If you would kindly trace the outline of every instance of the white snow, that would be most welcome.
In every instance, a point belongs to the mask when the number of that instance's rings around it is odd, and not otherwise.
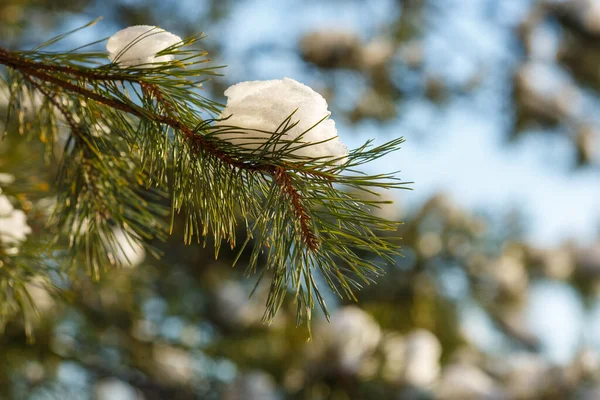
[[[0,188],[0,218],[5,218],[11,214],[13,212],[14,208],[8,199],[5,195],[2,195],[2,191]]]
[[[14,182],[15,180],[15,176],[11,174],[5,173],[0,173],[0,184],[4,185],[8,185]]]
[[[172,54],[156,56],[156,54],[182,41],[180,37],[155,26],[143,25],[137,25],[120,30],[109,38],[106,46],[111,61],[117,63],[122,66],[132,66],[151,67],[153,63],[165,62],[172,61],[174,58]]]
[[[349,150],[338,137],[335,122],[331,119],[326,119],[319,123],[324,118],[329,116],[327,102],[321,95],[309,87],[290,78],[285,78],[278,80],[241,82],[228,88],[225,92],[228,100],[220,118],[230,118],[216,122],[215,127],[237,127],[242,128],[218,134],[218,137],[231,143],[247,149],[259,149],[276,133],[281,123],[297,109],[292,118],[292,122],[300,121],[297,125],[282,135],[281,139],[285,141],[295,140],[304,133],[300,141],[304,143],[314,143],[316,144],[293,150],[293,155],[299,157],[316,158],[327,157],[340,158],[339,163],[344,163]],[[275,151],[280,150],[282,143],[269,150]]]
[[[26,239],[26,236],[31,233],[31,229],[27,223],[25,213],[21,210],[16,210],[12,205],[6,196],[2,194],[2,191],[0,187],[0,246],[4,247],[6,252],[14,254],[18,252],[18,244]]]

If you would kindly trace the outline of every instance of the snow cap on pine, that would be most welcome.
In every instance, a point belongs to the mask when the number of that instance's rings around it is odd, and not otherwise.
[[[117,63],[122,66],[133,66],[152,67],[151,63],[156,63],[172,61],[174,58],[172,54],[155,56],[160,52],[182,41],[180,37],[164,30],[156,26],[144,25],[137,25],[120,30],[109,38],[106,46],[111,61]]]
[[[318,158],[340,158],[339,163],[345,162],[349,150],[338,137],[334,120],[326,118],[329,114],[327,102],[321,95],[309,87],[289,78],[275,80],[242,82],[228,88],[225,93],[228,99],[220,118],[228,118],[216,122],[215,126],[228,126],[239,127],[243,129],[219,134],[219,138],[248,149],[258,149],[273,136],[284,120],[297,110],[292,117],[291,123],[299,123],[280,137],[285,141],[294,141],[301,135],[300,142],[316,144],[295,149],[293,153],[297,157]],[[282,144],[275,147],[275,151],[281,148]]]

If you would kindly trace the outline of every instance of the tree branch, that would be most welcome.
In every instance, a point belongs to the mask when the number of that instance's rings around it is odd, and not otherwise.
[[[139,84],[143,91],[150,94],[165,106],[166,110],[171,111],[176,108],[166,100],[157,86],[132,77],[120,75],[114,76],[99,74],[88,69],[82,69],[30,61],[0,47],[0,63],[20,71],[28,82],[44,95],[60,110],[72,129],[78,129],[73,120],[50,94],[44,91],[31,77],[53,84],[67,91],[81,95],[87,99],[92,100],[142,119],[148,119],[156,123],[167,125],[183,134],[195,151],[205,152],[235,168],[267,174],[280,186],[282,193],[287,195],[291,201],[300,225],[303,241],[311,251],[317,251],[319,247],[319,241],[310,223],[311,219],[303,203],[302,196],[294,186],[289,172],[283,167],[264,164],[250,164],[235,160],[216,146],[175,117],[167,115],[143,112],[122,101],[106,97],[68,81],[49,74],[43,71],[68,73],[78,78],[98,80],[126,81]],[[327,180],[332,180],[331,175],[318,171],[297,171],[296,172]],[[290,170],[295,169],[290,165]]]

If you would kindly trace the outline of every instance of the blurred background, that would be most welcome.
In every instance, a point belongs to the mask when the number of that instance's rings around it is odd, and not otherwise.
[[[243,277],[243,261],[232,270],[233,253],[222,253],[216,262],[211,247],[183,246],[180,228],[167,243],[155,243],[165,254],[159,261],[134,246],[124,246],[131,266],[107,272],[98,283],[82,277],[75,282],[50,274],[49,279],[63,290],[55,294],[40,283],[49,275],[35,277],[27,285],[40,314],[29,342],[22,320],[10,321],[0,339],[0,398],[14,399],[378,399],[599,399],[600,391],[600,0],[327,0],[183,0],[176,2],[129,0],[1,0],[0,5],[0,46],[24,50],[103,15],[104,20],[63,43],[64,49],[87,44],[134,24],[155,24],[181,36],[207,32],[202,46],[209,51],[213,65],[227,65],[223,75],[204,84],[205,95],[222,102],[224,88],[239,81],[291,77],[312,87],[327,98],[342,140],[353,148],[374,137],[378,144],[401,135],[408,140],[402,150],[369,167],[371,172],[400,170],[402,179],[414,182],[412,191],[381,193],[396,204],[372,211],[404,222],[398,231],[404,242],[404,256],[386,268],[387,275],[360,293],[358,304],[330,297],[331,323],[319,315],[313,323],[313,340],[308,343],[306,330],[295,326],[295,306],[288,302],[270,327],[260,323],[268,287],[261,286],[251,299],[247,298],[256,279]],[[48,240],[43,224],[51,211],[57,160],[45,164],[42,146],[13,136],[0,143],[0,187],[9,203],[4,212],[25,211],[27,227],[19,232],[28,239],[10,251],[28,252]],[[0,238],[12,220],[0,214]],[[47,254],[49,264],[62,249]]]

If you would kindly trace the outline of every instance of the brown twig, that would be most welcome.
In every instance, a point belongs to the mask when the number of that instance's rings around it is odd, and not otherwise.
[[[283,168],[279,167],[275,170],[274,176],[277,184],[278,184],[281,190],[282,194],[287,195],[291,201],[297,218],[298,218],[300,227],[305,244],[313,251],[317,251],[319,248],[319,241],[315,234],[311,225],[311,218],[304,205],[302,197],[295,187],[288,173]]]
[[[26,73],[23,73],[23,78],[28,82],[54,105],[60,112],[71,129],[73,133],[77,134],[77,135],[81,134],[79,125],[76,122],[72,116],[64,106],[63,104],[56,99],[56,93],[51,93],[46,90],[40,85],[30,76]]]
[[[31,77],[27,73],[23,73],[23,77],[27,81],[37,90],[49,100],[59,111],[71,129],[72,132],[81,140],[83,137],[83,133],[80,126],[62,103],[56,98],[56,94],[48,91]],[[86,160],[82,160],[82,166],[86,172],[84,176],[87,190],[93,193],[99,192],[100,191],[95,181],[95,174],[90,173],[90,163]],[[102,204],[97,204],[98,212],[103,213],[107,213],[107,207]],[[97,195],[92,197],[96,199]]]

